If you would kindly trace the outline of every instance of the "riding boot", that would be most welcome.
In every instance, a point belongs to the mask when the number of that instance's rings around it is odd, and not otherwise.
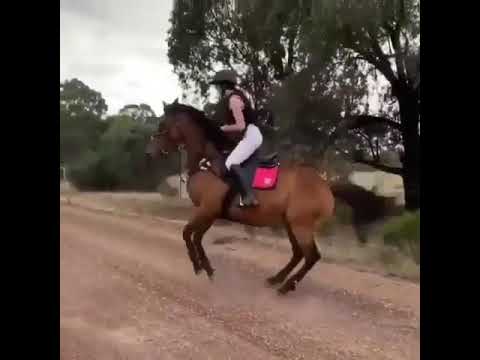
[[[238,165],[232,165],[230,169],[235,178],[238,185],[240,189],[241,197],[241,206],[248,207],[253,207],[258,206],[258,202],[249,183],[248,183],[243,175],[242,168]]]

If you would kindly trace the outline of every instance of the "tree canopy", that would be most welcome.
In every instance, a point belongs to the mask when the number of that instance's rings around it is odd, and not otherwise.
[[[100,93],[90,88],[78,79],[74,78],[75,79],[67,80],[60,84],[60,109],[69,113],[72,117],[84,113],[88,113],[100,117],[104,115],[107,112],[108,108],[105,101]]]
[[[323,0],[239,1],[215,0],[196,2],[178,0],[172,13],[168,55],[183,87],[206,99],[208,92],[208,82],[216,70],[229,67],[240,74],[242,86],[251,93],[258,108],[267,106],[275,110],[280,127],[279,137],[281,143],[306,145],[310,153],[320,156],[330,145],[353,161],[360,162],[403,176],[406,194],[407,208],[419,207],[419,186],[420,58],[420,0]],[[404,150],[401,155],[402,163],[394,165],[385,163],[383,153],[397,149],[400,143]]]

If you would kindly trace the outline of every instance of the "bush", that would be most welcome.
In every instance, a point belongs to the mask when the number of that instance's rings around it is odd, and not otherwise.
[[[74,183],[74,185],[80,188],[91,188],[96,184],[96,180],[98,176],[96,173],[97,168],[99,159],[97,154],[93,151],[86,151],[75,164],[69,168],[69,176],[70,180]]]
[[[70,180],[81,190],[99,190],[103,191],[130,190],[155,191],[157,184],[165,177],[178,171],[178,161],[174,156],[168,159],[159,161],[148,168],[145,158],[145,149],[151,130],[147,127],[136,122],[128,116],[113,116],[108,119],[105,130],[91,150],[87,148],[77,152],[77,158],[66,164],[69,169]]]
[[[420,264],[420,211],[410,213],[406,213],[392,220],[385,225],[383,238],[386,245],[392,246],[397,248],[408,256],[412,257],[417,264]]]

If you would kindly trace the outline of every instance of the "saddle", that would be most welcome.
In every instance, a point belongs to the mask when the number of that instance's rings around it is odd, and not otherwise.
[[[243,174],[242,174],[253,189],[262,190],[271,190],[276,187],[280,165],[277,152],[273,152],[265,155],[256,151],[246,160],[240,165]],[[223,152],[226,159],[230,152]],[[231,185],[235,187],[235,184],[231,183]]]
[[[252,189],[264,191],[275,189],[278,179],[280,164],[278,157],[278,153],[274,152],[264,155],[257,150],[246,160],[240,165],[242,176],[246,183],[250,184]],[[238,184],[231,176],[228,172],[224,178],[224,180],[230,185],[230,189],[224,201],[224,210],[235,200],[236,196],[240,191]],[[199,164],[201,170],[207,170],[211,165],[209,161],[204,158]],[[223,158],[226,159],[231,151],[222,151]],[[239,202],[242,202],[239,197]]]
[[[265,155],[259,155],[258,158],[259,165],[264,166],[270,168],[270,167],[274,167],[279,165],[278,157],[278,153],[276,152],[272,152],[272,153]]]

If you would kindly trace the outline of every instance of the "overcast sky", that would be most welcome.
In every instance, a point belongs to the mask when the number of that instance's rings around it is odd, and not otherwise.
[[[60,19],[61,34],[60,81],[76,77],[92,88],[101,92],[109,107],[108,114],[114,114],[124,105],[134,103],[148,103],[158,115],[163,112],[162,101],[170,102],[181,95],[181,90],[172,68],[168,61],[166,37],[173,0],[61,0]]]
[[[163,113],[162,101],[170,102],[182,95],[182,91],[167,57],[167,31],[170,27],[169,19],[174,0],[61,0],[60,19],[61,34],[60,81],[76,77],[95,90],[100,91],[108,103],[108,114],[114,114],[126,104],[148,103],[158,115]],[[379,108],[379,96],[372,96],[369,100],[371,106],[370,110],[374,112]]]

